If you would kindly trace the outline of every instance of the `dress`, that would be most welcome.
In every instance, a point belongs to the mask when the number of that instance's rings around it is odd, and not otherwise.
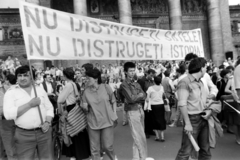
[[[164,90],[162,86],[160,86],[160,90],[158,91],[156,91],[152,86],[148,88],[147,93],[150,100],[152,111],[152,124],[153,122],[152,126],[154,130],[166,130],[166,126],[165,113],[164,103],[162,98],[163,96]]]

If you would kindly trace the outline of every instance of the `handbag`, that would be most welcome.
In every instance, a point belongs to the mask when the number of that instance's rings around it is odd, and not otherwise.
[[[67,134],[72,137],[76,135],[87,127],[87,120],[86,116],[83,111],[80,107],[78,102],[76,102],[76,104],[74,108],[68,113],[67,118]],[[76,93],[76,90],[73,84],[71,85],[73,85],[74,93],[77,99],[79,99],[79,97]]]

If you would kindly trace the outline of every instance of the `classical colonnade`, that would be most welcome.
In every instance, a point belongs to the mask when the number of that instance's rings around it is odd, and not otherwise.
[[[229,11],[228,0],[206,0],[207,4],[208,26],[209,30],[210,44],[211,56],[214,63],[218,65],[222,63],[225,58],[225,52],[233,51],[232,37],[231,32],[230,18]],[[182,30],[183,23],[182,20],[181,0],[168,0],[169,11],[169,15],[170,29],[173,30]],[[125,24],[132,25],[132,12],[130,0],[118,0],[119,14],[119,22]],[[87,0],[73,0],[74,4],[74,13],[77,14],[87,16]],[[39,60],[32,62],[37,66],[43,68],[43,61]],[[40,0],[25,0],[28,2],[40,5]],[[79,60],[78,64],[82,64],[83,62]]]

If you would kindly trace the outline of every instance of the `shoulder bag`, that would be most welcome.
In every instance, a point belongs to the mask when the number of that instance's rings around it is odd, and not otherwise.
[[[72,83],[73,87],[74,93],[76,97],[77,101],[76,102],[76,106],[68,113],[67,118],[67,134],[72,137],[76,135],[87,127],[87,120],[86,116],[83,111],[80,107],[78,101],[79,103],[79,99],[80,99],[78,94],[76,94],[76,90],[73,84]]]

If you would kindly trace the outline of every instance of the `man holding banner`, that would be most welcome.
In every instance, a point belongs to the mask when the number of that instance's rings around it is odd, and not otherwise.
[[[20,66],[16,71],[15,75],[17,79],[18,85],[11,88],[5,93],[3,107],[4,115],[7,120],[14,120],[16,125],[15,137],[15,141],[17,156],[19,160],[31,160],[35,158],[35,153],[37,148],[38,158],[41,159],[46,159],[50,160],[53,159],[52,140],[52,133],[51,122],[54,115],[53,111],[53,107],[51,103],[48,98],[47,94],[41,86],[35,86],[38,97],[34,98],[33,86],[31,82],[30,69],[28,66]],[[43,125],[39,116],[38,105],[42,115]]]

